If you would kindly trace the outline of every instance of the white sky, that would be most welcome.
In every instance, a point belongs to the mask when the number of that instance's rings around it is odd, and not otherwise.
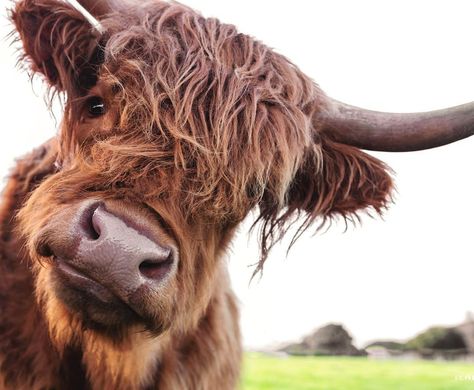
[[[336,224],[328,233],[312,237],[307,233],[285,258],[286,245],[275,248],[268,262],[262,279],[249,283],[251,265],[258,259],[256,235],[248,236],[249,220],[242,228],[234,243],[229,261],[235,289],[241,301],[243,337],[246,347],[259,347],[288,340],[297,339],[314,328],[333,321],[345,324],[359,345],[376,338],[404,339],[432,324],[454,324],[462,321],[467,310],[474,310],[473,255],[472,221],[474,216],[472,169],[474,165],[474,138],[457,144],[425,152],[398,154],[377,154],[397,172],[398,197],[384,220],[365,218],[362,226],[343,233],[344,227]],[[240,0],[233,2],[214,0],[184,0],[186,4],[239,27],[241,31],[255,36],[284,54],[311,76],[330,95],[338,100],[372,109],[398,112],[431,110],[474,100],[474,52],[472,48],[474,3],[470,1],[367,1]],[[46,110],[40,84],[31,85],[26,74],[15,69],[16,57],[4,39],[0,44],[0,177],[4,177],[16,158],[53,135],[57,126]],[[1,10],[0,36],[5,36],[10,29]]]

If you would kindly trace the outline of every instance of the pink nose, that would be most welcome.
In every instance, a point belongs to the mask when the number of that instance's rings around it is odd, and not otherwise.
[[[68,232],[49,232],[48,236],[58,235],[53,239],[47,239],[37,248],[41,256],[52,256],[59,270],[76,278],[83,277],[98,283],[122,299],[127,300],[129,295],[144,285],[153,289],[159,286],[175,265],[173,248],[160,244],[151,233],[138,224],[120,217],[107,210],[104,204],[95,202],[91,204],[84,204],[73,218],[69,225]]]

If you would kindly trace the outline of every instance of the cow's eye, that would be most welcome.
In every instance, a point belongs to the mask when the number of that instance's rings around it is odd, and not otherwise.
[[[106,112],[106,107],[104,102],[102,98],[98,96],[94,96],[87,99],[86,108],[87,106],[88,113],[90,117],[96,117],[104,115]]]

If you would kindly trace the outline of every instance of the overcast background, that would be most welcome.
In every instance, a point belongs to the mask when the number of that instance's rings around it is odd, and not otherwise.
[[[343,224],[335,224],[329,232],[312,237],[307,233],[286,257],[286,243],[274,249],[267,263],[263,278],[249,283],[253,263],[259,258],[255,234],[248,236],[249,219],[234,242],[229,260],[234,287],[241,301],[242,327],[245,346],[254,348],[297,339],[314,328],[329,322],[343,323],[353,335],[358,346],[377,338],[404,339],[432,324],[455,324],[463,321],[467,311],[474,310],[473,238],[474,190],[472,170],[474,165],[474,138],[460,143],[425,152],[397,154],[376,153],[395,170],[398,193],[395,203],[382,219],[364,218],[362,227],[350,228],[345,234]],[[202,11],[205,16],[215,16],[226,22],[236,24],[242,32],[255,36],[288,57],[316,81],[330,96],[351,104],[377,110],[400,112],[431,110],[474,100],[473,1],[315,1],[241,0],[232,2],[219,0],[184,0],[186,4]],[[30,83],[26,73],[15,70],[16,55],[5,39],[0,42],[0,177],[4,178],[15,159],[53,135],[58,125],[46,110],[41,83]],[[0,34],[4,38],[11,29],[1,9]]]

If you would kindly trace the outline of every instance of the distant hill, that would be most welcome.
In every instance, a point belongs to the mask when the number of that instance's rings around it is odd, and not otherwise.
[[[367,345],[364,349],[373,357],[394,357],[407,356],[431,359],[439,358],[447,360],[453,360],[463,358],[474,353],[474,322],[470,321],[454,327],[443,327],[439,326],[431,327],[413,337],[405,343],[387,340],[373,342]]]
[[[474,354],[474,319],[468,318],[464,323],[451,327],[444,327],[438,326],[429,328],[410,339],[406,343],[389,340],[380,340],[372,342],[360,350],[353,345],[351,336],[341,324],[329,324],[317,329],[297,343],[291,343],[277,350],[292,355],[316,356],[366,356],[368,350],[371,354],[377,350],[385,350],[385,356],[403,356],[407,355],[425,358],[436,358],[455,359]]]

